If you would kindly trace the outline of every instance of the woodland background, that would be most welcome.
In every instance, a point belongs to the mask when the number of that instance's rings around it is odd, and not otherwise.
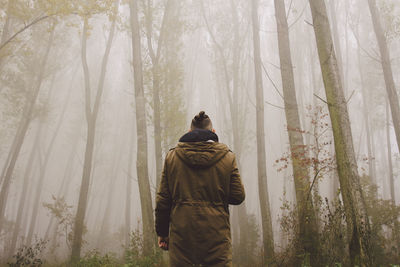
[[[0,0],[0,262],[7,266],[168,266],[168,256],[156,247],[153,212],[155,195],[165,154],[189,128],[191,118],[202,109],[210,115],[221,142],[228,144],[236,154],[247,196],[244,204],[231,209],[234,266],[400,266],[399,190],[400,186],[400,107],[399,103],[400,41],[400,3],[395,0],[260,0],[84,0]]]

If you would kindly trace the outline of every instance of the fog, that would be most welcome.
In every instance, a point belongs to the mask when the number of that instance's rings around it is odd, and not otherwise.
[[[192,118],[203,109],[210,117],[220,142],[227,144],[236,155],[247,198],[239,207],[230,207],[234,266],[335,266],[388,266],[400,264],[400,157],[399,153],[400,141],[400,3],[395,0],[274,0],[232,0],[228,1],[194,0],[83,0],[0,0],[0,178],[0,263],[6,266],[25,266],[20,262],[27,260],[26,266],[64,266],[69,263],[78,266],[168,266],[168,253],[156,248],[154,225],[155,199],[165,155],[189,129]]]

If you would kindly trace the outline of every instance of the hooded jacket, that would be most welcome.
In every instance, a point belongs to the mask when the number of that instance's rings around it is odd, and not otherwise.
[[[228,204],[238,205],[244,201],[245,194],[237,166],[234,153],[230,151],[226,145],[218,142],[218,137],[210,131],[196,129],[182,137],[177,146],[169,151],[166,156],[161,180],[157,194],[155,215],[156,219],[156,231],[159,236],[169,236],[169,246],[170,266],[174,267],[197,266],[231,266],[232,257],[231,246],[231,237]]]

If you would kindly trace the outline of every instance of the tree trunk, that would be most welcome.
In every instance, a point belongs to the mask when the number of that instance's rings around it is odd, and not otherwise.
[[[263,258],[264,264],[269,264],[274,259],[274,242],[270,209],[268,187],[267,179],[266,162],[265,142],[264,123],[264,102],[263,85],[261,69],[261,61],[260,42],[259,31],[258,8],[258,0],[252,0],[252,25],[253,35],[254,57],[255,76],[256,94],[256,113],[257,143],[257,160],[258,178],[259,196],[261,213],[262,225],[264,252]]]
[[[125,245],[128,249],[130,243],[131,225],[131,212],[132,190],[132,166],[134,150],[134,139],[133,130],[130,134],[129,150],[128,163],[128,171],[126,177],[126,191],[125,212],[125,230],[126,228],[125,237]]]
[[[35,158],[35,156],[38,151],[38,147],[42,128],[42,124],[39,124],[34,142],[28,161],[24,174],[22,189],[19,200],[16,220],[15,221],[15,225],[13,231],[13,233],[8,255],[10,257],[14,254],[17,242],[18,235],[21,231],[21,227],[22,217],[26,202],[27,190],[29,185],[29,181],[33,174],[32,169]]]
[[[369,171],[369,175],[371,180],[373,184],[377,185],[376,176],[376,172],[374,156],[372,147],[374,144],[372,141],[371,131],[369,119],[369,114],[368,110],[369,104],[367,97],[366,86],[364,77],[363,72],[361,58],[361,51],[360,45],[358,45],[357,52],[358,61],[360,78],[361,84],[361,91],[363,103],[363,115],[365,124],[367,141],[367,147]]]
[[[363,233],[369,233],[370,227],[359,179],[353,145],[347,105],[344,95],[339,71],[333,46],[332,37],[324,1],[316,0],[310,0],[314,29],[325,90],[333,131],[337,165],[341,190],[346,217],[348,240],[351,265],[370,266],[372,265],[369,255],[369,237]]]
[[[400,152],[400,107],[399,100],[394,81],[390,58],[390,54],[388,48],[385,34],[383,29],[381,23],[379,16],[379,12],[377,8],[375,0],[368,0],[369,7],[371,14],[373,25],[379,48],[381,57],[381,62],[383,70],[387,93],[391,109],[391,113],[397,142],[398,149]]]
[[[106,74],[108,61],[109,56],[114,36],[116,25],[116,18],[113,19],[109,33],[106,47],[102,61],[99,82],[94,104],[92,111],[91,104],[91,90],[88,65],[86,55],[87,51],[86,46],[88,31],[88,18],[84,18],[84,23],[82,37],[82,51],[81,55],[85,82],[85,110],[87,126],[87,137],[84,162],[83,167],[82,179],[77,210],[75,219],[71,257],[71,262],[74,263],[79,260],[81,251],[83,234],[85,228],[84,223],[87,205],[89,187],[92,168],[96,126],[96,122],[100,106],[101,99],[104,89],[104,82]],[[117,14],[119,5],[119,0],[116,0],[114,13]]]
[[[160,108],[161,104],[160,97],[160,75],[159,64],[165,33],[166,35],[166,25],[168,21],[170,15],[174,0],[167,0],[161,24],[159,37],[157,43],[157,47],[156,52],[153,46],[152,41],[153,25],[153,16],[152,12],[153,8],[152,6],[147,6],[147,10],[145,18],[146,22],[146,30],[147,44],[149,52],[152,65],[151,72],[152,70],[153,96],[154,120],[154,133],[155,147],[156,169],[156,185],[157,187],[161,179],[162,163],[161,128],[161,119]]]
[[[289,31],[287,22],[285,5],[284,1],[279,0],[275,0],[275,12],[277,28],[280,63],[285,111],[293,169],[294,183],[295,187],[298,213],[299,227],[298,237],[302,248],[298,248],[297,255],[305,254],[310,256],[312,266],[318,266],[320,257],[318,253],[319,244],[318,237],[318,230],[316,220],[316,216],[314,211],[310,188],[308,167],[304,162],[304,157],[306,157],[305,147],[302,134],[296,94],[290,47]],[[301,258],[299,257],[298,265],[301,265]]]
[[[329,0],[330,8],[329,7],[331,19],[331,25],[333,37],[334,46],[337,57],[337,62],[339,70],[340,75],[343,80],[344,76],[344,66],[342,58],[342,52],[338,28],[336,14],[336,9],[335,5],[336,1],[332,0]],[[344,88],[345,95],[346,95],[346,88]],[[342,83],[343,87],[344,87],[344,83],[342,79]]]
[[[33,88],[32,95],[27,100],[27,102],[24,108],[23,115],[19,129],[15,138],[15,145],[14,149],[11,149],[12,154],[10,158],[10,161],[7,167],[3,181],[2,186],[0,193],[0,231],[1,231],[4,220],[8,192],[11,181],[12,175],[27,132],[31,121],[34,108],[41,86],[43,79],[46,65],[53,41],[54,35],[54,27],[50,34],[48,43],[45,49],[45,53],[42,61],[40,65],[40,69],[39,74]]]
[[[241,137],[240,130],[244,128],[239,126],[239,84],[240,76],[239,78],[240,47],[239,20],[237,6],[233,0],[230,0],[230,6],[232,15],[233,27],[233,33],[234,37],[233,42],[232,65],[232,100],[230,109],[231,113],[233,144],[233,149],[238,160],[239,170],[241,169],[241,149],[244,141]],[[249,256],[248,245],[247,231],[248,227],[248,218],[245,203],[243,203],[239,206],[234,206],[233,208],[238,217],[239,235],[239,242],[236,242],[236,247],[235,251],[237,251],[241,260],[241,263],[248,263]]]
[[[139,189],[143,224],[144,250],[145,256],[150,254],[155,243],[154,222],[152,202],[148,170],[148,156],[147,133],[145,101],[144,93],[143,80],[142,60],[141,55],[140,27],[138,17],[138,13],[137,0],[130,0],[130,19],[132,34],[132,48],[135,95],[136,120],[137,138],[137,158],[136,165]]]
[[[395,193],[394,176],[393,172],[392,153],[391,149],[390,130],[390,113],[388,100],[386,100],[386,137],[387,145],[388,165],[389,177],[390,193],[390,197],[394,204],[396,203]]]

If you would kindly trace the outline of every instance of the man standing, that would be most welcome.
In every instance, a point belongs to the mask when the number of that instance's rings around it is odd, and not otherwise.
[[[159,247],[165,250],[169,250],[170,266],[174,267],[197,266],[232,266],[231,235],[229,217],[229,204],[238,205],[244,201],[245,194],[236,162],[234,153],[224,144],[218,142],[218,137],[215,133],[208,115],[202,110],[192,121],[190,131],[180,138],[178,145],[167,153],[157,196],[155,213],[156,219],[156,229]]]

